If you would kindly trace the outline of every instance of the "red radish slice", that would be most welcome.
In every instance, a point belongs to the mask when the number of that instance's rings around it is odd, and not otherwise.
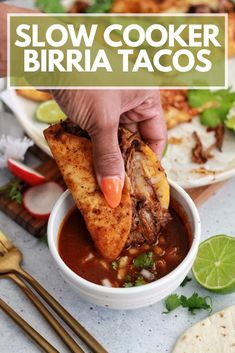
[[[54,182],[47,182],[40,185],[35,186],[31,187],[24,193],[23,198],[23,204],[26,209],[33,217],[41,219],[48,219],[54,205],[63,192],[62,187],[58,183]]]
[[[12,174],[29,185],[34,186],[34,185],[38,185],[43,183],[47,180],[46,179],[43,175],[37,172],[33,169],[27,166],[19,161],[12,159],[8,159],[8,167]]]

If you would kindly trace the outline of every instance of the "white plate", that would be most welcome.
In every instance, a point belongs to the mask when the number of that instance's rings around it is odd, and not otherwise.
[[[31,101],[20,96],[16,94],[15,90],[6,90],[1,93],[0,97],[9,107],[14,113],[27,134],[35,143],[36,145],[49,155],[52,155],[49,148],[43,135],[43,130],[48,127],[48,125],[37,121],[35,118],[35,113],[38,103]]]
[[[181,137],[184,141],[179,145],[169,145],[167,153],[163,160],[163,164],[167,172],[169,179],[175,181],[184,188],[191,188],[208,185],[220,181],[225,180],[235,175],[235,134],[226,131],[223,147],[223,153],[213,150],[214,158],[209,160],[206,164],[200,165],[192,163],[191,158],[191,151],[194,144],[192,137],[192,132],[197,131],[202,140],[204,146],[209,146],[213,141],[213,133],[207,133],[205,128],[199,123],[197,117],[190,123],[182,124],[174,128],[169,131],[169,137]],[[35,118],[35,111],[38,104],[17,95],[14,90],[5,90],[0,96],[3,101],[12,109],[19,121],[28,135],[35,143],[39,147],[47,154],[51,155],[49,148],[43,136],[43,130],[49,125],[38,122]],[[235,91],[235,59],[229,61],[229,83]],[[203,175],[192,171],[202,166],[215,172],[209,175]]]
[[[182,124],[169,131],[169,138],[173,137],[182,139],[182,144],[169,144],[166,155],[162,161],[163,166],[167,172],[169,178],[179,184],[184,188],[191,188],[208,185],[220,181],[225,180],[235,175],[235,133],[226,130],[223,145],[223,152],[219,152],[215,147],[212,151],[214,157],[203,164],[197,164],[192,162],[191,157],[192,149],[195,144],[192,134],[195,130],[198,133],[205,148],[209,147],[215,142],[214,133],[212,132],[208,133],[205,127],[201,125],[199,118],[194,118],[191,123]],[[199,173],[199,168],[203,168],[202,167],[211,172],[211,174],[206,175]]]

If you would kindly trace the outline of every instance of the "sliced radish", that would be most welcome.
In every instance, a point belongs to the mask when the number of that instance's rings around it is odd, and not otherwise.
[[[58,183],[54,182],[47,182],[40,185],[35,186],[31,187],[27,190],[25,192],[23,196],[23,204],[26,209],[33,217],[41,219],[48,219],[54,205],[57,200],[63,192],[62,187]]]
[[[34,185],[38,185],[43,183],[47,180],[46,179],[43,175],[37,172],[33,169],[27,166],[19,161],[12,159],[8,159],[8,167],[12,174],[29,185],[34,186]]]

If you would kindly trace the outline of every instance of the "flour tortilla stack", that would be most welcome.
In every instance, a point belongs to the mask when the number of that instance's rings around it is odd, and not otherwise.
[[[231,307],[219,312],[196,324],[189,329],[181,336],[177,342],[175,347],[172,353],[235,353],[235,306],[231,306]]]

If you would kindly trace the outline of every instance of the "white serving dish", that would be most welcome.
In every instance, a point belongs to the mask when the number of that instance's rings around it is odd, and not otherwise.
[[[48,228],[48,238],[49,248],[57,266],[58,266],[62,275],[69,285],[75,289],[81,298],[93,304],[114,309],[134,309],[147,306],[157,302],[166,297],[174,291],[179,286],[190,270],[196,256],[200,240],[201,225],[199,215],[196,206],[188,194],[179,186],[175,182],[170,182],[171,188],[171,197],[180,204],[187,216],[192,233],[192,243],[189,252],[183,261],[174,270],[164,277],[149,284],[137,287],[125,288],[112,288],[106,287],[89,282],[73,272],[63,261],[60,256],[58,250],[58,236],[61,224],[67,213],[74,205],[73,198],[68,190],[64,192],[55,205],[49,219]]]

